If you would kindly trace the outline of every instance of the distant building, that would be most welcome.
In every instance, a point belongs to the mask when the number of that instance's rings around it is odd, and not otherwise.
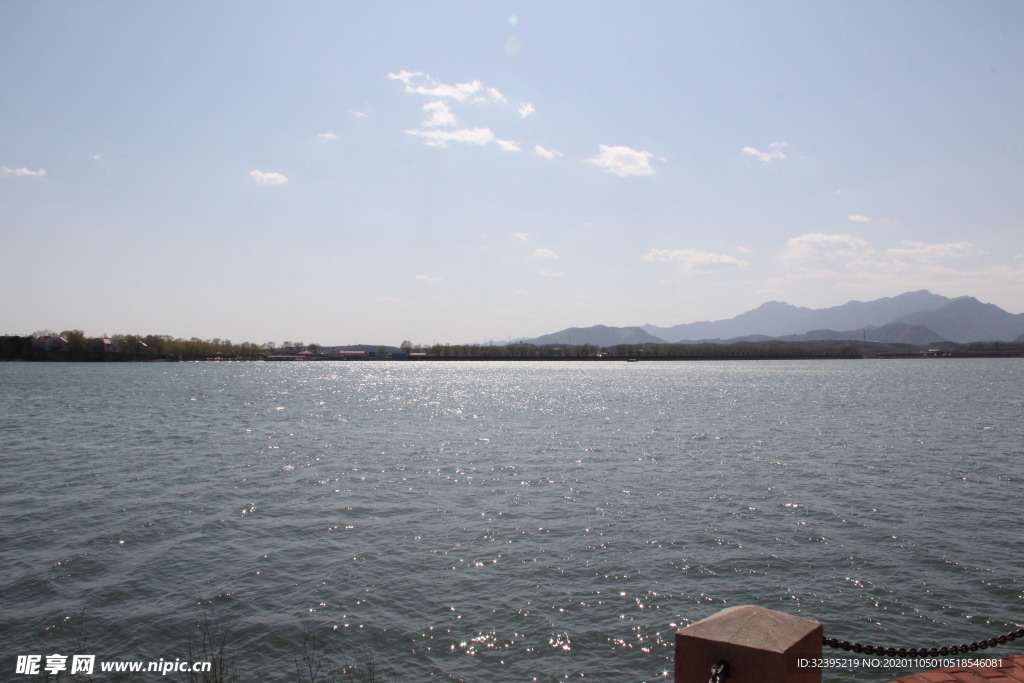
[[[44,336],[33,339],[33,348],[49,351],[63,351],[67,350],[69,341],[65,338],[60,336]]]
[[[361,358],[366,356],[366,351],[357,350],[347,350],[337,349],[331,351],[329,355],[332,357],[349,358]]]
[[[148,348],[147,344],[140,340],[134,339],[129,339],[121,342],[117,350],[129,354],[140,354],[145,353]]]

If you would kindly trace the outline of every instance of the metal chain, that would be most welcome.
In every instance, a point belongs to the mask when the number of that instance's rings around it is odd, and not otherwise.
[[[1024,638],[1024,628],[1019,629],[990,639],[950,646],[935,648],[899,648],[868,645],[830,638],[823,638],[823,645],[831,648],[881,656],[908,658],[945,656],[982,650],[1009,642],[1019,638]]]
[[[728,663],[724,659],[711,667],[711,676],[709,679],[708,683],[722,683],[729,676]]]

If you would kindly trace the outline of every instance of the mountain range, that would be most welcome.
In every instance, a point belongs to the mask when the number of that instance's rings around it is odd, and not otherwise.
[[[536,344],[591,344],[599,346],[656,343],[764,341],[861,340],[921,345],[945,341],[960,343],[979,341],[1024,341],[1024,314],[1012,314],[997,306],[966,296],[951,298],[921,290],[866,302],[850,301],[840,306],[818,309],[794,306],[784,302],[772,301],[729,319],[696,322],[666,327],[647,325],[631,327],[612,327],[601,325],[584,328],[574,327],[526,341]]]

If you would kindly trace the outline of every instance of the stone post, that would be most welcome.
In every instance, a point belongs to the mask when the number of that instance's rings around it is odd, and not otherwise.
[[[675,683],[708,683],[713,665],[723,661],[727,663],[727,683],[821,683],[821,670],[812,665],[822,656],[823,626],[818,622],[755,606],[740,606],[727,609],[677,631],[675,651]]]

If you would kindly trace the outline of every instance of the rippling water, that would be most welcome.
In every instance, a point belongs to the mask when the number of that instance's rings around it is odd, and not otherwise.
[[[341,663],[368,654],[381,674],[408,680],[656,680],[672,673],[674,631],[731,605],[755,604],[822,621],[827,636],[885,645],[941,646],[998,635],[1024,624],[1020,512],[1024,498],[1024,361],[980,360],[595,363],[372,363],[0,364],[0,636],[3,676],[11,675],[15,655],[72,651],[79,636],[99,659],[183,659],[204,612],[226,623],[245,679],[289,680],[306,631]],[[905,671],[826,672],[826,680],[891,680]]]

